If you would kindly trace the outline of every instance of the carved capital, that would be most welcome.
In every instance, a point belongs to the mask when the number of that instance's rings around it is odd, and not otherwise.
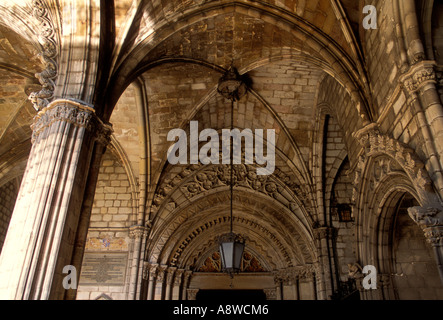
[[[266,299],[269,300],[277,300],[277,290],[275,288],[271,288],[269,289],[265,289],[263,290],[266,296]]]
[[[149,232],[149,228],[148,228],[144,226],[143,226],[138,225],[130,227],[129,235],[131,239],[137,239],[146,238]]]
[[[166,271],[166,281],[168,285],[171,285],[174,278],[175,273],[177,269],[176,267],[169,267]]]
[[[403,87],[409,95],[413,95],[422,88],[425,84],[430,82],[437,83],[437,75],[435,71],[436,63],[433,61],[421,61],[416,64],[412,66],[410,70],[400,78]]]
[[[38,112],[34,119],[31,129],[33,129],[32,142],[35,142],[39,135],[46,129],[50,127],[55,123],[62,122],[78,127],[87,129],[89,131],[93,131],[97,140],[103,140],[104,143],[109,143],[110,137],[112,133],[112,126],[108,124],[104,124],[96,115],[93,107],[78,101],[62,99],[57,99]]]
[[[144,268],[144,276],[146,272],[146,279],[148,279],[151,281],[155,280],[157,276],[157,274],[158,264],[145,263]]]
[[[197,293],[199,292],[199,289],[187,289],[187,300],[196,300]]]
[[[181,284],[183,277],[184,271],[186,270],[182,269],[177,269],[175,273],[174,282],[174,286],[179,287]]]
[[[164,265],[159,265],[157,271],[157,282],[161,282],[164,280],[165,274],[166,269],[167,271],[168,266]]]

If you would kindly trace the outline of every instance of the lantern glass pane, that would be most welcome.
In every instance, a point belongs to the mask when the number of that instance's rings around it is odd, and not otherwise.
[[[242,269],[241,268],[241,265],[244,248],[244,243],[237,242],[235,243],[234,256],[234,268],[238,270]]]
[[[232,242],[225,242],[221,244],[222,250],[221,255],[222,253],[223,258],[222,259],[222,264],[224,261],[224,268],[227,269],[232,269],[233,267],[233,259],[234,243]]]

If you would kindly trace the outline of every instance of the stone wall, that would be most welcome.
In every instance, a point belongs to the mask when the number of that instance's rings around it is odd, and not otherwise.
[[[443,298],[443,291],[435,261],[434,253],[431,247],[427,242],[422,231],[408,215],[406,208],[409,202],[403,201],[398,212],[393,232],[393,245],[394,271],[395,273],[393,279],[398,297],[400,300],[431,300]]]
[[[111,258],[117,254],[118,264],[126,264],[125,268],[120,267],[118,274],[124,272],[124,281],[118,280],[120,285],[110,285],[106,283],[114,279],[102,280],[97,280],[96,285],[90,279],[87,285],[80,275],[77,299],[82,300],[93,300],[98,298],[105,294],[108,298],[115,299],[126,299],[126,286],[129,282],[129,267],[131,240],[129,236],[129,228],[134,220],[133,214],[134,210],[133,202],[129,180],[125,170],[120,161],[108,150],[103,157],[97,184],[97,186],[85,248],[85,254],[82,267],[82,273],[87,270],[87,264],[85,258],[92,257],[103,257],[100,255],[107,255]],[[98,276],[104,273],[105,279],[109,274],[105,271],[101,271],[100,267],[94,266]]]

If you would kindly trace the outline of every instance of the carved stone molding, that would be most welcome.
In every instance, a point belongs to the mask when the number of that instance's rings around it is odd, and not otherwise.
[[[175,273],[174,282],[174,286],[179,287],[181,284],[183,279],[183,275],[185,271],[184,269],[177,269]]]
[[[412,95],[423,87],[426,83],[430,82],[437,83],[437,75],[435,70],[436,64],[434,61],[421,61],[416,64],[412,66],[410,70],[400,78],[401,83],[406,90],[409,95]]]
[[[441,209],[426,207],[428,208],[418,207],[413,207],[408,209],[409,216],[423,229],[425,237],[429,243],[433,246],[443,246],[443,210]]]
[[[157,282],[163,282],[163,281],[165,277],[165,273],[168,267],[169,266],[163,265],[159,265],[157,269]]]
[[[274,272],[274,279],[275,283],[282,283],[288,285],[294,284],[296,280],[301,279],[313,279],[316,273],[316,269],[315,269],[314,265],[308,265],[304,266],[300,266],[292,267]]]
[[[400,142],[381,133],[378,124],[373,123],[358,131],[352,135],[359,141],[365,151],[364,155],[360,156],[359,162],[355,170],[354,183],[354,193],[353,198],[354,204],[359,194],[359,189],[362,178],[362,174],[366,167],[369,159],[382,155],[394,160],[396,162],[388,161],[381,163],[377,166],[378,171],[374,170],[373,175],[373,182],[381,181],[381,175],[393,172],[404,172],[409,178],[416,189],[420,196],[427,197],[427,190],[431,186],[431,181],[425,169],[423,163],[412,149]]]
[[[149,263],[145,264],[146,272],[147,274],[146,279],[153,281],[155,280],[157,276],[158,264],[154,264]]]
[[[32,142],[35,142],[40,134],[46,129],[56,122],[65,122],[94,132],[96,141],[97,140],[108,145],[112,132],[112,126],[108,124],[104,124],[96,115],[93,107],[74,100],[59,99],[52,102],[40,111],[34,118],[31,128],[33,131]]]
[[[187,289],[187,300],[196,300],[196,297],[199,291],[199,289]]]
[[[175,273],[177,270],[177,268],[173,267],[169,267],[168,269],[167,267],[166,274],[167,274],[166,277],[166,281],[168,285],[172,284],[172,282],[174,278]]]
[[[50,103],[54,96],[55,84],[55,80],[58,74],[58,68],[56,60],[58,54],[56,36],[56,31],[52,20],[49,15],[49,11],[45,4],[45,1],[39,0],[33,0],[32,4],[33,14],[40,24],[39,37],[39,41],[42,47],[42,52],[38,55],[45,67],[45,68],[42,72],[35,75],[39,81],[43,88],[38,92],[33,92],[29,97],[37,111],[41,110],[46,107]]]
[[[422,228],[426,228],[436,226],[443,226],[443,217],[442,210],[440,209],[428,207],[424,208],[425,207],[413,207],[408,209],[409,216]]]
[[[227,218],[221,217],[208,222],[198,227],[183,240],[178,247],[172,257],[170,264],[174,266],[178,265],[181,256],[191,242],[198,236],[204,232],[228,221]],[[261,233],[266,235],[276,246],[281,252],[284,257],[286,262],[290,265],[292,264],[290,256],[286,249],[279,239],[270,231],[264,227],[253,221],[248,220],[243,218],[234,217],[235,224],[246,224],[249,228],[254,229]]]
[[[244,187],[271,197],[281,202],[292,211],[298,210],[299,205],[294,201],[296,197],[308,208],[310,207],[308,198],[301,186],[291,180],[291,178],[277,168],[272,176],[257,176],[255,166],[243,165],[233,165],[234,187]],[[154,196],[153,205],[153,211],[155,213],[173,191],[178,186],[188,200],[198,195],[215,188],[230,185],[230,167],[223,165],[215,165],[198,172],[200,165],[193,165],[186,168],[170,182],[158,189]],[[178,204],[171,202],[169,203],[175,208]]]

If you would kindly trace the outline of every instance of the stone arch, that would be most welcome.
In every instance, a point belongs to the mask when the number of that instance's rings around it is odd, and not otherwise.
[[[190,9],[187,13],[173,14],[168,21],[175,21],[171,24],[163,23],[155,36],[150,35],[139,41],[131,51],[118,65],[114,74],[114,85],[110,88],[109,103],[110,109],[120,94],[116,88],[124,88],[134,79],[138,76],[138,70],[148,63],[157,59],[149,54],[154,48],[178,31],[197,22],[216,16],[220,13],[218,6],[222,4],[225,13],[236,12],[253,18],[259,16],[263,20],[291,33],[308,44],[305,49],[309,47],[313,51],[306,54],[320,53],[323,60],[337,70],[336,74],[343,82],[350,93],[363,117],[367,122],[371,117],[371,111],[362,92],[364,86],[358,82],[358,72],[345,51],[336,43],[324,35],[321,31],[294,14],[274,7],[273,10],[278,10],[282,15],[277,22],[268,6],[257,2],[245,4],[237,1],[229,1],[221,4],[208,3],[198,9]],[[112,110],[107,110],[105,114],[109,115]]]
[[[228,218],[219,218],[220,212],[228,214],[229,208],[225,203],[229,203],[228,189],[226,187],[211,193],[206,192],[195,198],[185,206],[179,207],[168,215],[153,223],[154,232],[151,236],[151,242],[147,249],[147,259],[157,263],[177,263],[182,253],[191,242],[206,230],[219,229],[223,229],[225,234],[228,230]],[[253,202],[249,191],[241,190],[234,190],[234,220],[245,226],[245,233],[250,228],[260,230],[256,232],[258,240],[262,235],[268,235],[269,239],[273,239],[271,242],[267,241],[267,246],[279,248],[287,253],[283,255],[289,264],[294,263],[297,259],[293,252],[297,253],[306,261],[314,261],[316,255],[309,231],[304,228],[287,208],[275,201],[269,202],[269,198],[255,193]],[[290,232],[292,240],[287,239],[282,235]]]
[[[438,197],[433,189],[432,183],[422,163],[414,151],[408,148],[401,143],[382,134],[376,125],[372,125],[354,134],[363,147],[364,152],[361,156],[355,172],[353,204],[354,216],[356,217],[357,257],[362,265],[374,265],[378,270],[378,280],[381,284],[375,293],[363,293],[365,298],[395,299],[392,283],[393,271],[391,245],[392,228],[396,212],[396,207],[403,196],[407,194],[414,198],[422,208],[440,208]],[[421,217],[415,217],[410,213],[408,214],[417,223]]]

